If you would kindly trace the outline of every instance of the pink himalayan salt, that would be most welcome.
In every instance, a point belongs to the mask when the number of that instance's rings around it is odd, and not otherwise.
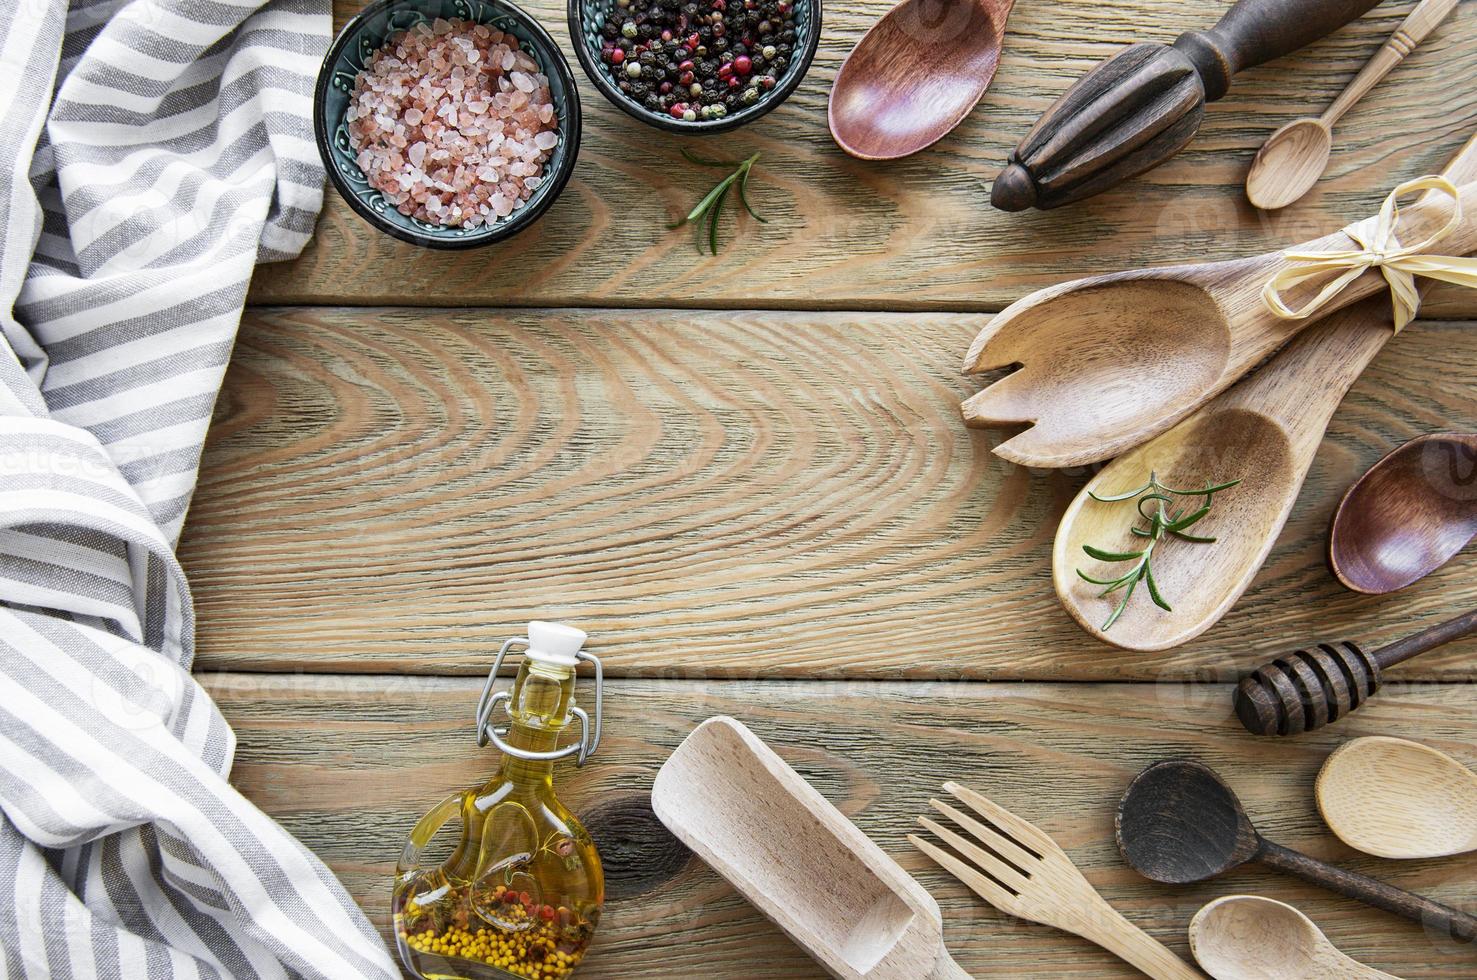
[[[351,145],[370,184],[403,214],[435,225],[477,227],[511,215],[542,184],[544,167],[559,139],[548,80],[512,35],[466,20],[438,19],[392,36],[359,73],[346,115]]]

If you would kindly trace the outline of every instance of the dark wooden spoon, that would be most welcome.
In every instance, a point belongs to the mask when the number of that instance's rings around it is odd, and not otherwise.
[[[872,160],[895,159],[920,151],[949,133],[977,104],[993,78],[998,64],[1006,22],[1016,0],[902,0],[863,36],[839,70],[830,95],[828,121],[835,143],[852,156]]]
[[[1384,594],[1407,586],[1442,566],[1477,536],[1477,433],[1436,433],[1411,440],[1380,460],[1348,490],[1335,512],[1330,538],[1330,564],[1335,574],[1349,589],[1368,594]]]
[[[1143,876],[1162,883],[1183,884],[1207,880],[1255,860],[1351,898],[1437,928],[1467,943],[1477,939],[1477,917],[1359,874],[1343,870],[1265,840],[1256,831],[1233,791],[1210,768],[1191,760],[1168,760],[1151,765],[1132,782],[1119,805],[1116,821],[1117,844],[1126,861]]]

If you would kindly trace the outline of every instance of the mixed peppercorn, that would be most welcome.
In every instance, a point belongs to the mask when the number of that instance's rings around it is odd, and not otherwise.
[[[398,940],[409,950],[421,975],[447,975],[445,969],[421,964],[421,957],[440,957],[493,968],[491,975],[510,975],[531,980],[563,980],[571,974],[585,954],[593,934],[593,925],[572,909],[541,904],[528,895],[498,885],[494,891],[477,893],[476,900],[494,912],[476,913],[470,890],[451,888],[428,907],[411,900],[395,913]],[[478,976],[476,969],[461,968],[456,975]]]
[[[679,120],[717,119],[758,102],[764,93],[773,89],[790,65],[795,52],[796,34],[793,0],[616,0],[616,7],[603,26],[602,61],[618,88],[636,103]]]

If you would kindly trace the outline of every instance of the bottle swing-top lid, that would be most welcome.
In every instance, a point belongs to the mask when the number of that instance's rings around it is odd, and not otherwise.
[[[510,638],[504,642],[498,652],[479,701],[476,717],[476,730],[479,747],[491,742],[505,753],[525,760],[551,760],[573,755],[580,766],[597,750],[601,736],[603,696],[603,670],[599,659],[582,649],[588,637],[583,630],[561,623],[534,621],[529,623],[528,636]],[[594,713],[593,722],[588,713],[571,702],[570,713],[580,721],[581,731],[578,742],[547,752],[533,752],[510,745],[503,739],[507,734],[507,725],[493,726],[492,717],[494,708],[502,702],[505,713],[512,697],[509,691],[493,691],[499,671],[510,649],[516,645],[523,645],[525,660],[566,671],[571,676],[580,661],[589,662],[595,669]]]

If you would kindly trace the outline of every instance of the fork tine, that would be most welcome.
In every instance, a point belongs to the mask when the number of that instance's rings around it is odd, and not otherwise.
[[[930,803],[935,809],[949,817],[1008,862],[1024,873],[1029,874],[1031,867],[1039,861],[1038,856],[1021,847],[994,827],[980,822],[939,800],[931,798]]]
[[[916,835],[908,835],[908,840],[916,847],[951,873],[978,895],[997,909],[1010,914],[1015,897],[995,882],[952,855],[928,841]]]
[[[961,854],[973,861],[978,868],[1011,890],[1018,892],[1024,890],[1030,876],[1021,872],[993,854],[927,817],[921,815],[917,821],[953,847]]]
[[[944,784],[944,789],[1012,837],[1016,843],[1033,851],[1043,858],[1060,850],[1052,839],[1033,825],[990,800],[977,792],[951,781]]]

